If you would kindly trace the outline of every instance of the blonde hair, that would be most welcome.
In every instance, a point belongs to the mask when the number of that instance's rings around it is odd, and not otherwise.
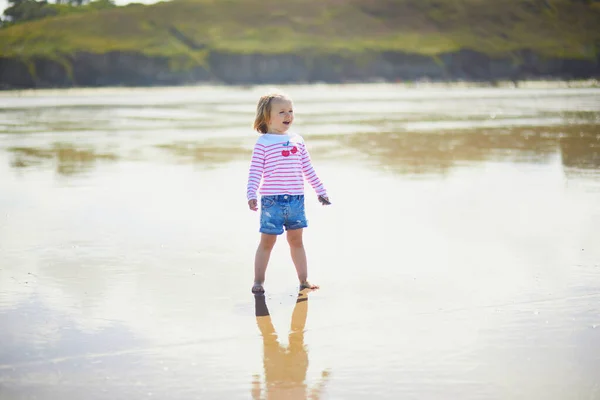
[[[277,91],[262,96],[259,100],[257,105],[255,118],[253,126],[253,129],[260,133],[264,134],[268,132],[268,125],[270,117],[272,104],[273,100],[291,100],[287,95],[281,92]]]

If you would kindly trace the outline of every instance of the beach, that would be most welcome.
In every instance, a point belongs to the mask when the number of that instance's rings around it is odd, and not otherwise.
[[[322,288],[298,297],[298,284],[285,237],[279,238],[268,266],[264,300],[251,294],[254,252],[259,239],[258,214],[248,209],[245,196],[251,150],[258,134],[251,130],[256,102],[267,87],[198,86],[194,87],[75,89],[0,93],[0,399],[309,399],[600,399],[600,89],[547,84],[528,87],[475,87],[444,85],[365,84],[283,86],[294,101],[296,120],[291,130],[305,137],[317,173],[326,186],[333,205],[323,208],[309,185],[305,187],[308,227],[304,233],[310,279]]]

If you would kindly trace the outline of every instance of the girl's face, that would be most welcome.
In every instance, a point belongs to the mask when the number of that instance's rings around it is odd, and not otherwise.
[[[283,99],[277,99],[272,101],[270,117],[268,123],[268,132],[271,133],[282,134],[286,133],[293,122],[294,118],[293,111],[293,104],[291,100]]]

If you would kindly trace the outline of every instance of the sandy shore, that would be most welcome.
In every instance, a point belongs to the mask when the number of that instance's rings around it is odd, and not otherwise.
[[[250,294],[253,255],[258,238],[258,215],[247,209],[244,198],[249,138],[227,124],[189,116],[234,113],[233,122],[247,118],[246,92],[238,99],[225,88],[226,101],[190,103],[189,108],[125,105],[79,107],[67,105],[47,114],[40,108],[3,111],[6,120],[0,140],[0,399],[189,399],[310,398],[333,399],[600,399],[597,368],[600,363],[600,178],[596,113],[591,110],[600,97],[598,92],[523,96],[504,91],[469,92],[471,103],[448,92],[449,100],[431,104],[439,94],[409,93],[405,98],[390,89],[364,94],[372,101],[340,103],[343,90],[328,103],[336,110],[331,118],[310,103],[310,88],[298,90],[306,131],[311,118],[327,122],[326,129],[305,136],[314,149],[313,160],[334,204],[324,209],[307,189],[308,228],[305,233],[310,278],[322,288],[298,298],[294,269],[283,236],[277,244],[268,270],[264,301]],[[400,124],[448,122],[455,111],[479,129],[402,130]],[[402,111],[418,102],[430,110],[428,116]],[[491,109],[504,121],[499,130],[487,126]],[[525,124],[514,124],[518,111],[530,110]],[[478,103],[488,118],[476,119]]]

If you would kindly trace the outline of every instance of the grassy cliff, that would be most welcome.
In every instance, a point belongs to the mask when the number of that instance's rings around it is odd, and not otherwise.
[[[152,55],[202,57],[204,52],[211,49],[247,53],[285,53],[309,50],[326,52],[337,51],[391,50],[431,55],[466,48],[492,55],[527,48],[547,56],[584,58],[595,57],[600,41],[600,3],[590,4],[568,0],[380,0],[374,1],[352,0],[226,0],[177,0],[148,6],[134,5],[101,11],[55,17],[0,29],[0,51],[3,56],[26,56],[52,54],[67,54],[80,51],[99,53],[111,51],[132,51]]]
[[[320,0],[175,0],[147,6],[135,5],[48,18],[0,29],[0,60],[16,60],[30,66],[31,60],[42,58],[63,65],[68,74],[73,57],[80,53],[93,54],[123,53],[166,60],[171,70],[183,70],[207,66],[210,54],[265,55],[309,55],[317,60],[320,55],[339,55],[350,54],[354,57],[389,52],[422,55],[435,59],[438,55],[467,50],[483,54],[491,58],[511,58],[525,50],[538,56],[559,59],[597,60],[600,49],[600,2],[579,0]]]

